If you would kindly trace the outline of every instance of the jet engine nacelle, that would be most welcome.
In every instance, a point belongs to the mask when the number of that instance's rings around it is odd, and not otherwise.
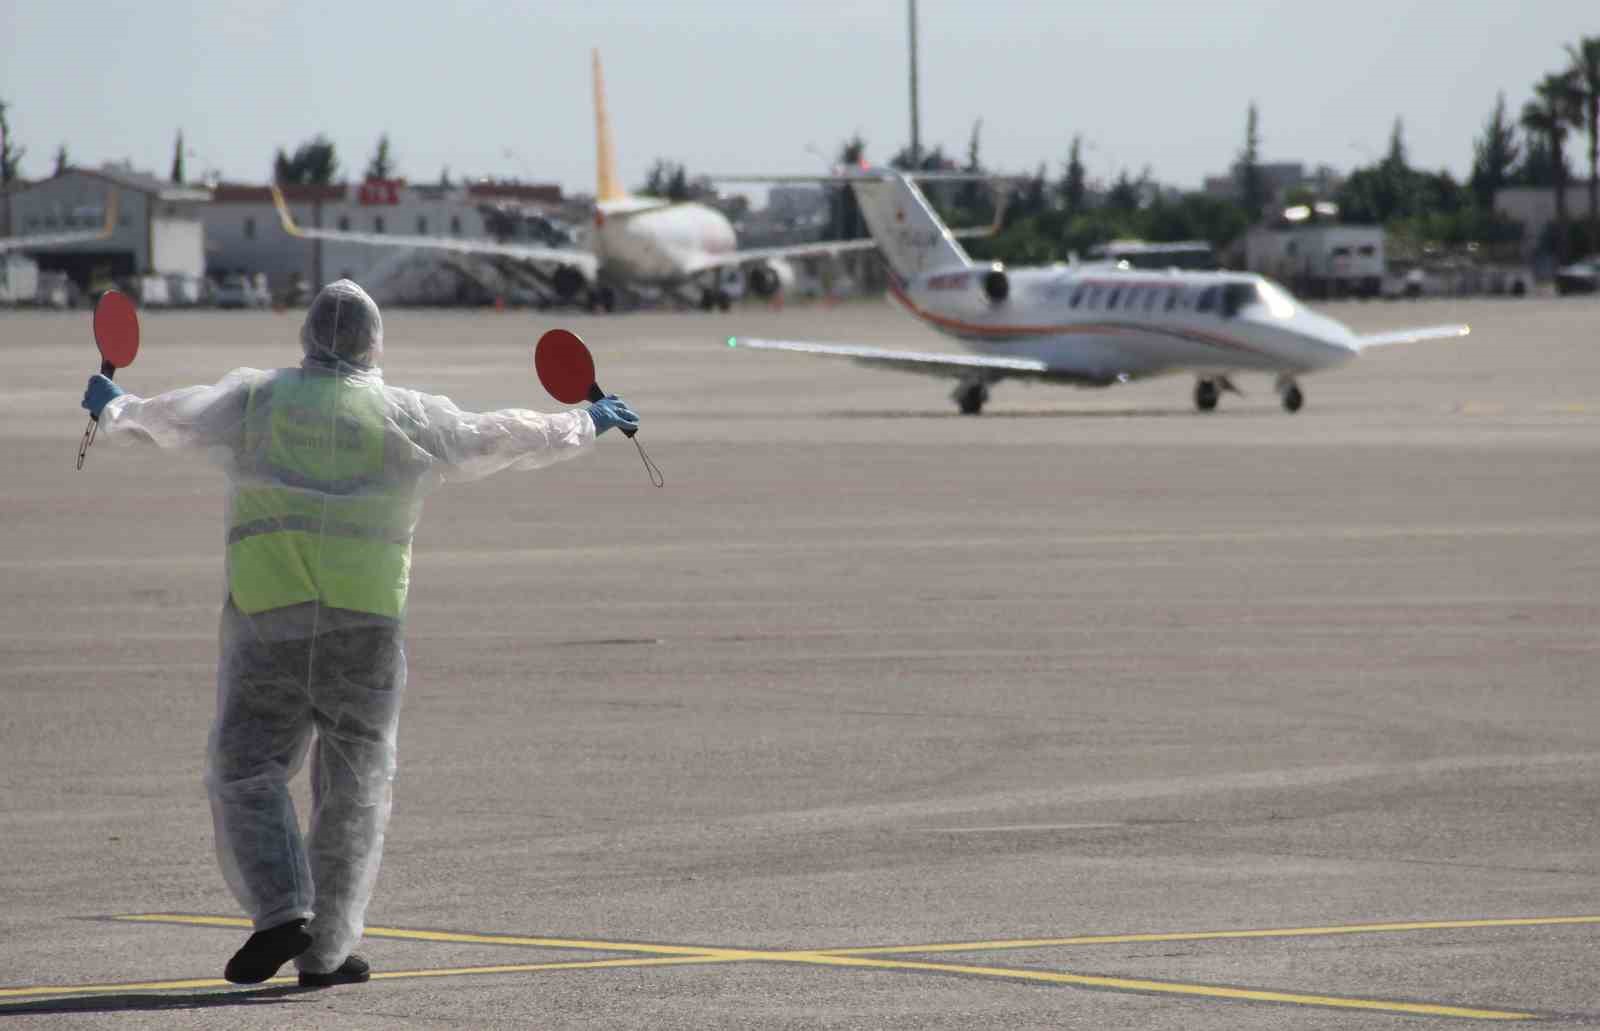
[[[796,281],[796,272],[794,266],[786,259],[774,257],[748,265],[745,270],[745,282],[749,291],[761,298],[771,298],[792,289]]]
[[[569,301],[578,295],[587,285],[587,281],[581,270],[571,265],[561,265],[556,269],[551,278],[551,285],[562,300]]]
[[[1000,304],[1007,300],[1010,291],[1008,275],[1002,263],[995,262],[990,269],[982,276],[982,289],[987,299],[993,304]]]
[[[757,296],[763,298],[769,298],[778,293],[782,285],[778,272],[770,265],[766,263],[753,265],[747,272],[747,283],[750,290]]]

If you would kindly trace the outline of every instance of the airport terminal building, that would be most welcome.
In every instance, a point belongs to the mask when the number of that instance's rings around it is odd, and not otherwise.
[[[21,248],[41,269],[66,273],[81,289],[96,281],[125,280],[144,275],[199,277],[206,273],[205,227],[202,216],[212,195],[207,188],[175,183],[112,165],[98,169],[71,168],[52,177],[11,191],[6,198],[12,234],[23,236],[94,230],[104,225],[108,204],[116,203],[115,229],[108,238],[32,250]]]
[[[552,228],[564,201],[560,185],[484,182],[455,185],[414,185],[399,181],[371,181],[362,183],[284,186],[282,190],[293,218],[301,226],[373,234],[475,239],[513,238],[528,231],[523,217],[530,212],[552,212]],[[368,244],[296,238],[282,227],[268,185],[217,184],[204,214],[208,266],[213,277],[264,274],[276,293],[294,283],[321,284],[341,276],[366,283],[376,275],[381,276],[411,251]]]

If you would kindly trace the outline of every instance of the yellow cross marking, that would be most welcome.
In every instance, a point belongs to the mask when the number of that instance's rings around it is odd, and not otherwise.
[[[1407,1015],[1510,1021],[1537,1019],[1536,1013],[1429,1003],[1314,994],[1145,979],[1076,974],[1065,971],[886,958],[893,955],[965,953],[1088,945],[1278,938],[1473,929],[1600,925],[1600,915],[1378,923],[1242,930],[1092,935],[824,949],[774,950],[376,927],[365,930],[368,937],[445,943],[629,953],[623,956],[537,963],[428,968],[373,973],[374,981],[572,970],[720,964],[739,962],[771,962],[829,967],[922,972],[1038,982],[1128,992],[1226,1000],[1253,1001]],[[0,999],[230,987],[221,979],[182,980],[0,988]],[[175,914],[132,914],[111,918],[119,921],[249,929],[250,922],[240,918]],[[293,977],[277,977],[266,984],[294,984]]]

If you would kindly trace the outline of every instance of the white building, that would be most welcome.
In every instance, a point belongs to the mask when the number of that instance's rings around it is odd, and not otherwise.
[[[293,217],[299,225],[365,233],[491,239],[512,225],[498,221],[495,212],[501,206],[554,208],[563,202],[559,185],[476,183],[460,186],[412,185],[397,181],[324,185],[287,186],[282,189]],[[369,286],[372,273],[395,263],[397,248],[352,243],[298,239],[284,231],[267,186],[221,184],[214,189],[213,202],[205,212],[208,270],[215,279],[232,273],[265,274],[276,293],[298,280],[313,287],[343,276]]]
[[[71,168],[53,177],[12,191],[7,198],[12,232],[22,236],[99,229],[103,224],[111,194],[116,193],[118,214],[114,231],[108,238],[35,250],[23,249],[42,269],[65,272],[81,287],[110,280],[125,281],[148,274],[199,277],[205,270],[205,238],[202,213],[211,197],[207,189],[170,182],[119,167],[95,169]]]
[[[1496,191],[1493,204],[1496,212],[1522,223],[1524,230],[1522,241],[1522,256],[1524,260],[1542,266],[1545,273],[1551,272],[1557,263],[1551,255],[1540,253],[1542,243],[1556,216],[1556,191],[1550,187],[1508,187]],[[1587,184],[1581,180],[1568,183],[1565,200],[1569,223],[1576,223],[1588,218],[1588,203]]]
[[[1381,226],[1308,222],[1302,224],[1254,228],[1246,237],[1246,268],[1283,283],[1303,297],[1347,296],[1376,296],[1381,292],[1385,266],[1385,235]]]

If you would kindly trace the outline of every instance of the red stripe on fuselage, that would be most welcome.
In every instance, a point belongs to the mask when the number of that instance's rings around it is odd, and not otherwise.
[[[1235,339],[1198,330],[1172,328],[1148,324],[1110,323],[1080,323],[1051,326],[990,326],[967,322],[922,309],[891,275],[889,282],[890,291],[913,315],[938,329],[954,333],[998,339],[1035,337],[1093,333],[1145,333],[1170,336],[1182,340],[1242,351],[1275,360],[1282,360],[1281,356],[1273,355]]]

